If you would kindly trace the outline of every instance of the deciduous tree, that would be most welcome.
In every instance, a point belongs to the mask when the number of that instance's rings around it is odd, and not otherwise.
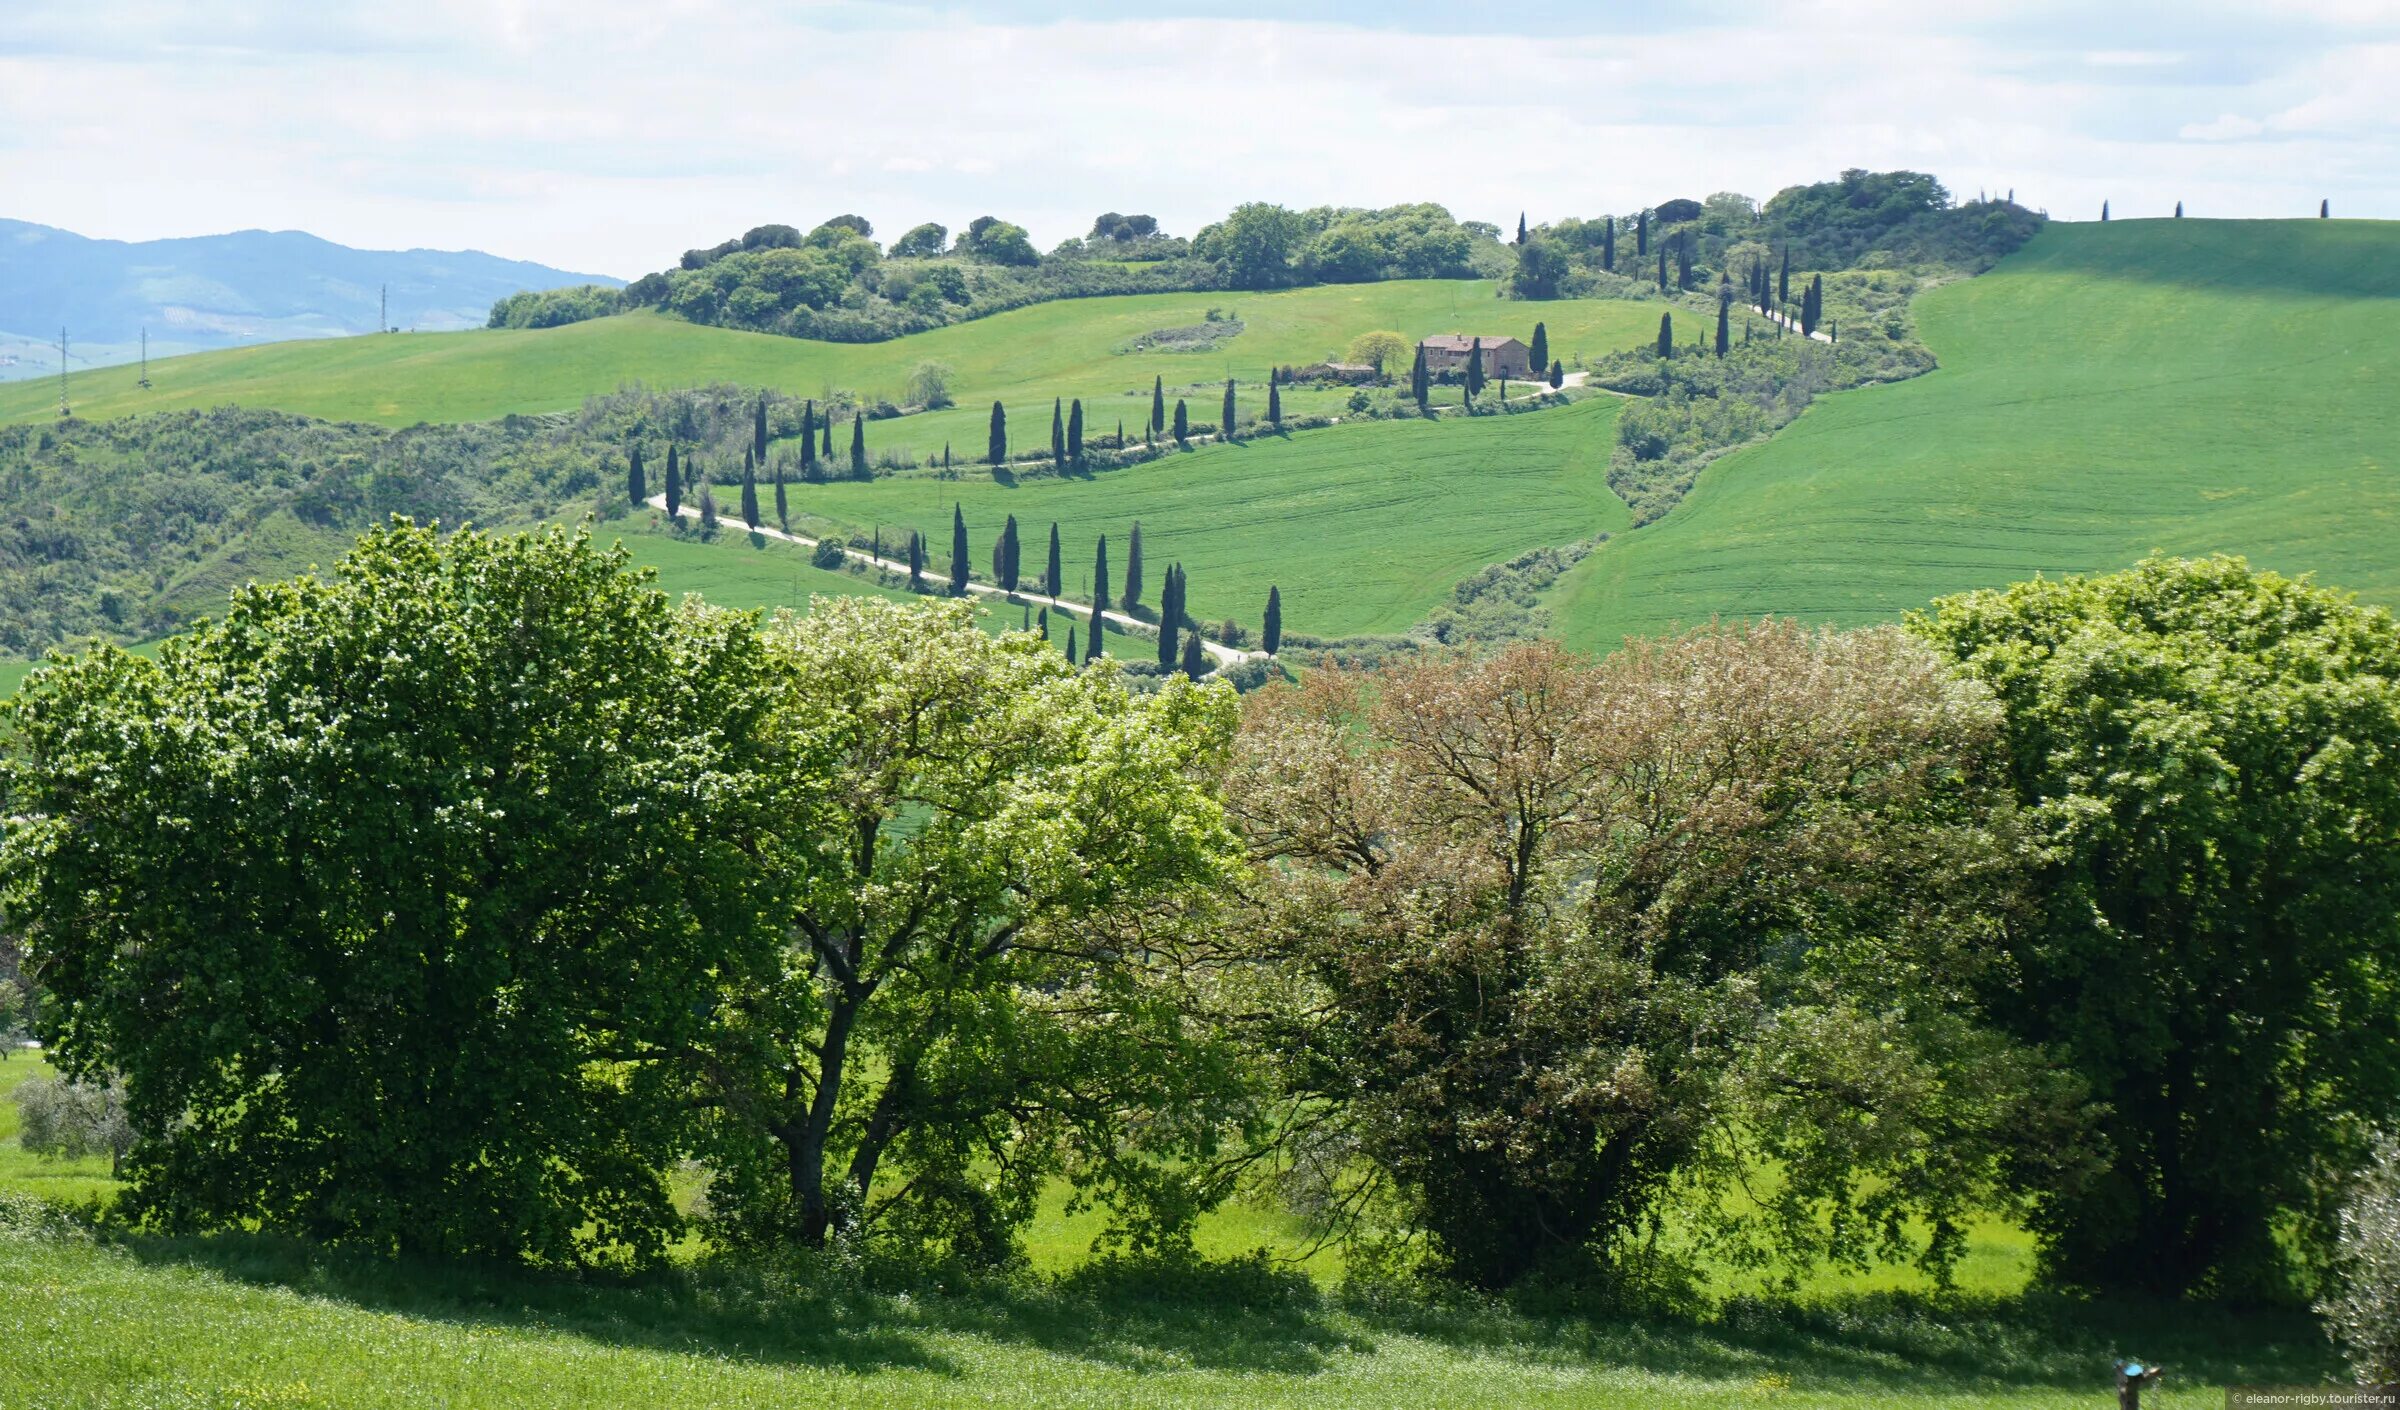
[[[1102,672],[1082,673],[1027,636],[979,632],[966,603],[903,604],[851,596],[780,618],[765,633],[777,707],[758,744],[758,775],[775,781],[772,822],[759,835],[764,870],[784,877],[778,944],[749,949],[718,990],[717,1025],[695,1062],[712,1114],[710,1203],[731,1233],[818,1246],[837,1234],[887,1237],[972,1262],[1001,1262],[1053,1179],[1116,1208],[1138,1245],[1181,1247],[1194,1216],[1226,1191],[1219,1138],[1244,1112],[1245,1074],[1205,1007],[1217,942],[1192,921],[1237,860],[1209,782],[1234,724],[1229,697],[1179,683],[1136,697]]]
[[[1291,1083],[1331,1104],[1322,1139],[1361,1157],[1344,1170],[1317,1169],[1321,1196],[1340,1208],[1382,1183],[1452,1277],[1497,1288],[1550,1264],[1635,1252],[1668,1200],[1722,1249],[1949,1266],[2008,1160],[2057,1148],[2064,1105],[2034,1053],[1997,1035],[1961,991],[1980,974],[2010,890],[1992,703],[1894,629],[1840,635],[1771,625],[1714,629],[1584,662],[1549,644],[1388,668],[1371,679],[1332,670],[1248,696],[1230,801],[1265,880],[1255,930],[1315,996],[1275,1045]],[[1733,1199],[1749,1170],[1778,1173]]]
[[[2008,769],[2035,840],[2037,907],[1999,938],[2010,975],[2001,1012],[2016,1032],[2061,1054],[2108,1108],[2109,1170],[2082,1188],[2028,1187],[2049,1268],[2075,1284],[2243,1295],[2282,1284],[2285,1238],[2312,1254],[2328,1248],[2335,1223],[2320,1170],[2356,1168],[2368,1128],[2400,1109],[2400,1045],[2384,977],[2400,970],[2400,718],[2400,630],[2387,613],[2327,589],[2220,559],[2152,559],[2120,574],[2033,582],[1944,600],[1911,626],[1996,694],[2005,712]]]
[[[238,589],[226,611],[171,638],[151,661],[106,646],[33,678],[8,708],[14,749],[0,764],[0,790],[17,814],[0,846],[0,884],[43,967],[63,1073],[86,1082],[121,1073],[134,1148],[118,1210],[169,1228],[260,1227],[389,1251],[573,1261],[605,1250],[656,1257],[681,1226],[666,1175],[691,1133],[671,1070],[700,1034],[718,961],[756,923],[753,866],[739,846],[744,741],[763,712],[763,648],[751,620],[694,604],[677,610],[615,551],[559,529],[513,537],[395,525],[365,534],[330,574]]]

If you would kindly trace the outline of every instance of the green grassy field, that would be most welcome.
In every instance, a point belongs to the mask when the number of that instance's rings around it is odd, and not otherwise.
[[[1100,534],[1112,540],[1112,586],[1122,590],[1126,538],[1135,519],[1144,527],[1145,601],[1153,604],[1166,564],[1181,560],[1190,576],[1190,610],[1209,622],[1231,617],[1256,630],[1270,584],[1281,588],[1285,630],[1320,635],[1401,630],[1426,615],[1466,575],[1530,549],[1623,529],[1629,516],[1604,479],[1619,401],[1602,396],[1560,409],[1453,420],[1364,422],[1195,450],[1132,467],[1079,478],[1036,477],[1005,485],[980,468],[946,479],[925,472],[866,482],[795,487],[793,510],[904,544],[908,528],[921,530],[946,554],[953,503],[964,507],[975,563],[983,565],[1007,515],[1018,517],[1027,575],[1039,576],[1051,522],[1060,523],[1067,596],[1081,601]]]
[[[2160,220],[2054,225],[1988,275],[1925,294],[1915,312],[1941,369],[1915,381],[1828,396],[1770,442],[1716,462],[1669,517],[1614,541],[1574,570],[1553,596],[1563,628],[1586,647],[1722,615],[1775,613],[1843,624],[1893,617],[1938,595],[2048,573],[2118,569],[2155,548],[2174,553],[2239,552],[2282,572],[2309,572],[2376,602],[2400,603],[2400,317],[2400,222]]]
[[[1648,303],[1600,300],[1531,304],[1498,302],[1490,282],[1419,280],[1281,291],[1140,295],[1058,301],[880,344],[834,344],[704,327],[652,314],[621,315],[547,330],[492,330],[291,342],[153,361],[151,390],[136,388],[131,368],[102,369],[69,379],[76,414],[93,417],[232,403],[387,425],[468,421],[569,408],[633,380],[669,387],[728,381],[818,396],[834,386],[898,401],[911,368],[930,359],[952,367],[955,411],[869,425],[869,447],[935,452],[949,440],[959,456],[983,455],[991,401],[1007,401],[1014,445],[1046,447],[1052,398],[1083,397],[1096,432],[1121,417],[1137,427],[1155,375],[1174,388],[1256,380],[1260,410],[1268,366],[1308,363],[1338,352],[1358,333],[1385,327],[1412,337],[1445,330],[1529,336],[1535,320],[1546,320],[1557,357],[1614,350],[1654,335],[1658,310]],[[1211,307],[1243,319],[1245,331],[1202,354],[1121,354],[1111,351],[1146,331],[1201,323]],[[0,385],[0,420],[48,420],[56,411],[56,384]],[[1215,421],[1217,389],[1194,401],[1196,419]],[[1308,393],[1297,393],[1291,414],[1315,407]]]
[[[1978,1257],[2022,1268],[2022,1239],[1977,1237],[1961,1294],[1940,1300],[1875,1289],[1910,1279],[1816,1279],[1798,1296],[1635,1317],[1579,1315],[1474,1298],[1385,1300],[1344,1294],[1323,1257],[1303,1272],[1216,1264],[1184,1272],[1137,1272],[1093,1262],[1086,1251],[1093,1223],[1048,1205],[1028,1240],[1034,1271],[1006,1281],[866,1284],[834,1275],[792,1279],[687,1264],[637,1278],[542,1276],[481,1267],[386,1263],[254,1236],[177,1238],[50,1229],[21,1200],[74,1203],[112,1193],[103,1160],[39,1161],[16,1148],[10,1088],[44,1068],[22,1055],[0,1066],[0,1405],[52,1407],[353,1407],[1212,1406],[1792,1406],[2065,1407],[2102,1403],[2112,1356],[2136,1353],[2174,1368],[2161,1406],[2220,1405],[2225,1383],[2321,1383],[2336,1372],[2319,1331],[2300,1314],[2070,1301],[1985,1288]],[[1213,1256],[1296,1243],[1282,1215],[1236,1208],[1215,1218],[1200,1242]]]

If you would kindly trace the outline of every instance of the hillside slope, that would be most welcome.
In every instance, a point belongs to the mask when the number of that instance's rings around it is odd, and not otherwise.
[[[926,471],[868,482],[799,486],[793,511],[865,534],[880,528],[886,545],[904,546],[909,529],[924,533],[936,554],[947,557],[953,505],[965,514],[973,564],[983,567],[1008,515],[1019,521],[1025,575],[1037,579],[1045,564],[1049,525],[1059,523],[1066,594],[1081,601],[1101,534],[1111,539],[1112,586],[1121,593],[1130,526],[1143,525],[1146,602],[1154,607],[1165,567],[1180,560],[1190,579],[1189,611],[1200,621],[1236,620],[1256,631],[1269,587],[1279,587],[1286,630],[1316,636],[1402,631],[1447,599],[1460,579],[1531,549],[1561,545],[1624,529],[1630,517],[1605,478],[1619,400],[1601,396],[1565,408],[1437,422],[1379,421],[1211,446],[1097,476],[1000,483],[979,468],[948,480]]]
[[[520,290],[617,280],[469,251],[352,249],[299,231],[255,231],[138,242],[98,239],[23,221],[0,219],[0,360],[0,378],[55,375],[55,338],[61,325],[69,328],[71,368],[127,362],[137,355],[139,332],[148,327],[151,356],[296,338],[322,338],[374,331],[383,293],[388,287],[391,327],[446,330],[482,327],[494,300]]]
[[[1826,397],[1773,440],[1711,465],[1676,512],[1603,548],[1563,580],[1552,601],[1563,631],[1587,648],[1713,616],[1775,613],[1844,624],[1892,617],[1937,595],[2047,573],[2115,569],[2148,552],[2237,552],[2284,572],[2308,572],[2379,602],[2400,602],[2400,320],[2400,224],[2386,222],[2153,220],[2052,226],[1988,275],[1930,292],[1915,305],[1922,336],[1943,365],[1922,379]]]
[[[779,387],[805,397],[838,386],[897,401],[912,368],[928,360],[949,365],[960,411],[923,429],[933,449],[955,439],[960,455],[982,453],[982,422],[995,398],[1024,400],[1011,425],[1019,444],[1046,443],[1050,400],[1057,395],[1109,403],[1105,421],[1138,420],[1154,376],[1173,386],[1235,377],[1262,382],[1269,365],[1306,363],[1339,351],[1358,333],[1385,327],[1409,336],[1459,330],[1529,336],[1535,320],[1546,320],[1558,356],[1608,351],[1655,332],[1658,308],[1636,301],[1501,302],[1488,281],[1416,280],[1250,294],[1206,293],[1117,296],[1056,302],[878,344],[838,344],[705,327],[654,314],[631,314],[540,330],[500,330],[293,342],[153,362],[147,392],[123,369],[80,374],[68,386],[77,416],[96,417],[237,403],[326,418],[400,426],[562,410],[631,381],[681,388],[723,382]],[[1243,331],[1202,353],[1117,353],[1144,332],[1202,324],[1212,307],[1242,319]],[[56,388],[38,385],[0,385],[0,421],[44,421],[56,415]],[[896,421],[869,427],[870,441],[881,449],[917,429]],[[1213,420],[1215,407],[1203,401],[1194,414]]]

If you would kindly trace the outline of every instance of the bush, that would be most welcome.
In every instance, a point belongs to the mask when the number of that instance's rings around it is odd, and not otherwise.
[[[821,569],[838,570],[847,565],[847,552],[839,537],[827,537],[817,543],[811,557],[812,564]]]
[[[2372,1158],[2343,1207],[2338,1246],[2339,1292],[2317,1306],[2337,1344],[2342,1348],[2359,1383],[2400,1382],[2400,1141],[2387,1136],[2377,1141]]]
[[[21,1147],[34,1155],[70,1159],[107,1153],[114,1169],[121,1171],[122,1161],[134,1144],[134,1133],[125,1109],[122,1079],[113,1079],[104,1086],[35,1076],[20,1084],[13,1096],[19,1110]]]

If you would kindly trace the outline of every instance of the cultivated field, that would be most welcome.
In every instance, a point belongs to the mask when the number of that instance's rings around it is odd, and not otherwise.
[[[2400,227],[2386,221],[2134,221],[2054,225],[1988,275],[1928,293],[1915,306],[1923,337],[1943,366],[1919,380],[1828,396],[1766,445],[1718,461],[1666,519],[1615,541],[1571,573],[1554,596],[1561,625],[1578,644],[1595,647],[1711,616],[1773,613],[1846,624],[1893,617],[1938,595],[2048,573],[2120,568],[2154,548],[2184,555],[2229,550],[2284,572],[2311,572],[2383,603],[2400,602],[2400,399]]]
[[[1419,620],[1470,573],[1528,550],[1623,529],[1629,516],[1605,481],[1619,401],[1603,396],[1558,409],[1459,419],[1365,422],[1195,449],[1129,468],[1080,477],[1032,477],[1004,485],[984,467],[967,467],[950,480],[922,471],[876,481],[793,487],[793,510],[864,533],[880,527],[889,546],[917,528],[946,556],[954,503],[964,508],[975,565],[982,568],[1007,515],[1018,518],[1027,576],[1039,576],[1050,523],[1060,523],[1067,595],[1080,600],[1100,534],[1110,537],[1112,586],[1121,592],[1127,532],[1137,519],[1143,527],[1147,602],[1153,605],[1167,563],[1186,565],[1193,616],[1212,622],[1231,617],[1256,630],[1270,584],[1281,588],[1285,630],[1320,635],[1398,631]]]
[[[953,412],[868,425],[869,447],[933,454],[950,441],[959,457],[982,456],[991,401],[1007,400],[1014,445],[1047,447],[1052,398],[1084,398],[1095,434],[1121,417],[1137,432],[1154,377],[1194,389],[1194,419],[1215,421],[1224,378],[1254,382],[1252,411],[1262,410],[1267,369],[1337,356],[1358,333],[1386,328],[1413,337],[1440,331],[1497,332],[1528,338],[1536,319],[1546,320],[1558,358],[1612,350],[1654,336],[1658,310],[1648,303],[1600,300],[1531,304],[1499,302],[1489,281],[1422,280],[1318,287],[1279,292],[1159,294],[1055,301],[890,342],[833,344],[699,326],[651,313],[623,315],[543,330],[486,330],[295,342],[153,361],[151,390],[136,389],[130,368],[103,369],[69,379],[77,415],[95,417],[230,403],[390,425],[461,422],[565,409],[631,381],[672,388],[730,381],[816,397],[835,387],[900,402],[911,368],[927,360],[952,367]],[[1202,353],[1119,353],[1114,350],[1149,331],[1202,324],[1211,308],[1241,319],[1244,330]],[[58,401],[54,382],[0,385],[0,421],[49,419]],[[1313,409],[1322,397],[1297,393],[1288,413]]]

